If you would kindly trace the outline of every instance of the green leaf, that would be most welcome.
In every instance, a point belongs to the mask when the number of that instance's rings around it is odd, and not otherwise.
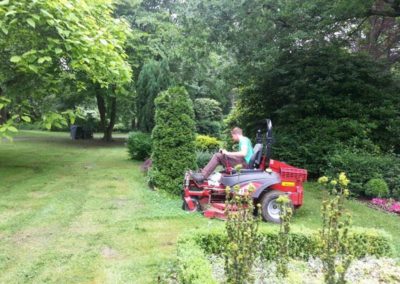
[[[34,28],[36,27],[35,21],[31,18],[30,18],[26,20],[28,24]]]
[[[9,126],[8,125],[7,130],[16,133],[14,132],[18,132],[18,129],[13,126]]]
[[[41,13],[46,16],[49,17],[53,18],[53,15],[48,12],[47,10],[41,9],[40,8]]]
[[[55,53],[57,54],[61,54],[62,53],[62,49],[58,48],[55,48]]]
[[[31,118],[28,116],[21,116],[21,119],[26,122],[31,122]]]
[[[4,15],[7,16],[13,15],[17,13],[17,11],[13,10],[8,12]]]
[[[38,59],[38,63],[41,64],[47,61],[51,62],[52,61],[51,57],[47,56],[43,57],[42,57]]]
[[[0,111],[4,106],[4,104],[2,103],[0,103]],[[0,115],[0,117],[1,117],[1,116]]]
[[[38,68],[36,66],[32,65],[28,65],[28,69],[29,69],[35,73],[37,73],[38,72]]]
[[[2,0],[4,1],[0,1],[0,6],[4,6],[9,4],[9,0]]]
[[[8,35],[8,31],[5,27],[1,27],[1,31],[2,30],[4,34]]]
[[[19,56],[12,56],[10,59],[10,61],[14,63],[18,63],[21,59],[21,57]]]

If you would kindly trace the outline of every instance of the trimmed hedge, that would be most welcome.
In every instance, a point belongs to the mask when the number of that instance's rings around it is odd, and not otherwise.
[[[222,254],[226,240],[226,235],[221,229],[208,232],[198,232],[181,238],[178,243],[178,259],[179,269],[178,273],[181,283],[215,283],[211,275],[210,263],[206,260],[206,255],[211,254]],[[372,255],[378,257],[391,256],[393,252],[390,235],[381,230],[357,228],[353,228],[349,233],[350,253],[356,258],[361,258],[367,255]],[[290,238],[289,252],[291,258],[306,260],[311,257],[318,257],[318,244],[316,232],[302,228],[301,231],[298,229],[289,234]],[[278,237],[278,230],[263,229],[259,234],[262,249],[261,256],[266,260],[274,260],[279,252]]]
[[[393,249],[390,243],[391,237],[384,232],[379,230],[369,229],[353,228],[349,234],[349,240],[352,254],[358,259],[367,255],[373,255],[379,257],[391,255]],[[309,257],[318,255],[318,243],[316,231],[310,231],[302,229],[301,232],[293,231],[290,235],[290,257],[307,260]],[[221,232],[216,231],[208,233],[198,233],[193,237],[204,251],[209,254],[221,254],[223,250],[226,236]],[[279,250],[278,243],[278,232],[274,231],[265,230],[260,232],[259,237],[262,246],[262,256],[268,260],[272,260],[276,257]]]

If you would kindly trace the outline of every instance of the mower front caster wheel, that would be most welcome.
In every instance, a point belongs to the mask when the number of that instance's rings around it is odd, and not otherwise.
[[[278,224],[281,223],[280,218],[280,210],[279,205],[276,200],[282,195],[285,195],[285,193],[278,191],[274,190],[266,193],[263,197],[261,201],[262,212],[262,216],[265,221],[273,222]],[[289,203],[290,208],[294,209],[292,202]]]
[[[195,206],[194,207],[193,209],[190,209],[186,201],[184,200],[182,205],[182,209],[189,212],[194,212],[199,211],[200,205],[199,206],[199,201],[197,199],[193,198],[191,198],[191,200]]]

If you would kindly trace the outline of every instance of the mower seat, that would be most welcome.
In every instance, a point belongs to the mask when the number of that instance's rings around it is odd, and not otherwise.
[[[262,151],[263,145],[259,143],[258,143],[254,146],[253,150],[253,154],[249,162],[247,169],[258,169],[259,165],[260,166],[262,155]]]

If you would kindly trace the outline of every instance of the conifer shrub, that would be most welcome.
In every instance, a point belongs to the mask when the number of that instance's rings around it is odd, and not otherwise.
[[[365,185],[365,194],[371,197],[387,197],[389,194],[389,189],[387,184],[385,181],[385,180],[378,178],[372,178],[374,179],[370,179]]]
[[[195,146],[195,127],[193,105],[186,90],[182,87],[172,87],[165,91],[159,94],[155,101],[156,110],[155,115],[155,126],[152,132],[152,150],[153,148],[152,159],[153,163],[149,173],[149,177],[150,185],[174,194],[178,194],[181,190],[181,186],[185,170],[194,169],[196,165]]]
[[[129,154],[132,160],[143,160],[150,157],[151,153],[151,138],[149,134],[141,132],[131,132],[128,137],[127,143],[128,151]]]

